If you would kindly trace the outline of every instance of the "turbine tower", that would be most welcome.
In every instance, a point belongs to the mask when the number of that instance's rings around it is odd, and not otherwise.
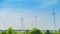
[[[37,26],[37,16],[35,16],[35,29]]]
[[[5,30],[5,22],[3,22],[4,26],[4,29],[2,30]]]
[[[57,13],[53,12],[54,20],[54,29],[56,34],[56,29],[55,26],[56,28],[55,19],[55,14]]]
[[[23,29],[23,18],[21,18],[21,29]]]

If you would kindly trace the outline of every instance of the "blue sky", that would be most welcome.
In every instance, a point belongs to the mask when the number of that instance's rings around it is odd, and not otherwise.
[[[37,16],[37,28],[42,29],[49,29],[53,30],[54,29],[53,25],[54,27],[53,20],[53,13],[52,15],[53,11],[52,10],[54,6],[54,10],[56,13],[56,29],[59,29],[60,27],[60,0],[0,0],[0,26],[1,28],[0,29],[4,29],[4,27],[3,23],[5,23],[5,29],[9,28],[10,27],[14,28],[15,29],[21,29],[21,19],[23,16],[24,20],[23,19],[24,23],[23,26],[24,24],[24,29],[30,29],[34,27],[35,20],[35,16]],[[33,19],[33,23],[32,21]]]

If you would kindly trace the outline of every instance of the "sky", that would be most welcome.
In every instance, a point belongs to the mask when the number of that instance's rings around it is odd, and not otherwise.
[[[56,18],[55,17],[56,21],[55,19],[55,25],[56,27],[55,28],[58,29],[60,28],[60,0],[0,0],[0,29],[7,29],[10,27],[14,28],[12,29],[31,29],[35,27],[34,25],[35,21],[35,16],[37,16],[37,20],[36,27],[40,29],[47,30],[47,29],[52,30],[54,30],[54,22],[52,21],[54,21],[53,18],[53,12],[56,12],[56,16],[55,14]],[[22,23],[21,18],[23,18],[23,27],[21,28],[21,21]],[[5,28],[4,27],[4,22],[5,24]],[[53,10],[54,7],[54,11]]]

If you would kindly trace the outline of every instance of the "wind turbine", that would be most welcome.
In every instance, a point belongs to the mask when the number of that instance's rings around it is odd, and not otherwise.
[[[54,10],[54,6],[53,5],[53,11],[52,9],[53,13],[54,25],[54,31],[56,34],[56,27],[55,29],[56,25],[55,18],[55,14],[56,14]]]

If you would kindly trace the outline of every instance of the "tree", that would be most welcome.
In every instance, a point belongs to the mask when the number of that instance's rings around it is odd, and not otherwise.
[[[31,34],[42,34],[42,32],[38,29],[34,28],[31,32]]]
[[[12,34],[12,28],[9,28],[8,30],[8,34]]]
[[[27,33],[25,34],[29,34],[29,30],[24,31]]]
[[[17,34],[16,30],[15,32],[14,30],[14,34]]]
[[[46,30],[45,34],[51,34],[50,31],[51,30]]]
[[[60,34],[60,28],[59,30],[59,34]]]
[[[3,32],[2,30],[2,34],[6,34],[6,33],[5,29]]]

